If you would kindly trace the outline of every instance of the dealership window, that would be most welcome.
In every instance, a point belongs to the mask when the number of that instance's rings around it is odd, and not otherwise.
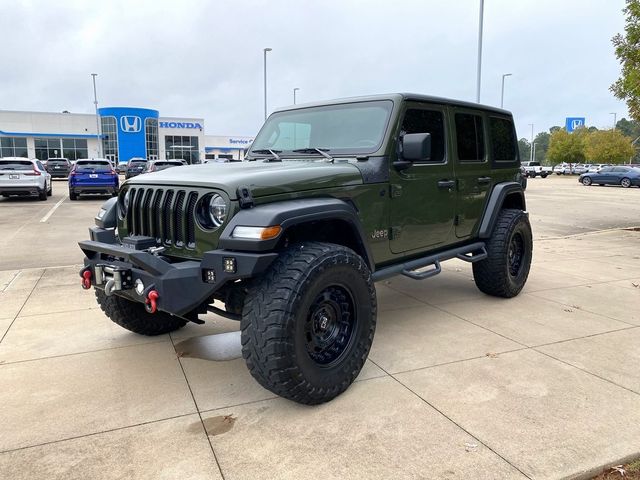
[[[147,159],[152,160],[158,159],[158,120],[153,118],[147,118],[145,121],[146,149]]]
[[[34,138],[35,148],[35,154],[37,159],[42,160],[46,160],[50,158],[63,157],[72,160],[76,160],[80,158],[88,158],[87,140],[83,139],[39,138]]]
[[[199,140],[197,136],[165,136],[165,147],[167,159],[183,159],[191,164],[199,163]]]
[[[0,137],[0,157],[28,157],[28,154],[26,138],[10,137]]]
[[[102,142],[103,146],[104,157],[118,162],[118,146],[117,127],[116,118],[112,116],[101,117],[101,129],[103,138]]]

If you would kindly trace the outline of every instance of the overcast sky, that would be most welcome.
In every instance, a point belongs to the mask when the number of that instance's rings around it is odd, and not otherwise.
[[[0,109],[93,113],[92,71],[98,73],[98,99],[101,106],[136,106],[158,109],[161,116],[202,117],[208,135],[255,135],[263,120],[263,47],[274,48],[268,55],[269,109],[293,103],[293,88],[299,86],[298,99],[304,102],[359,95],[406,91],[475,101],[479,0],[366,1],[346,0],[310,0],[125,1],[3,1],[0,23],[2,46],[0,76]],[[626,117],[626,106],[612,96],[608,88],[620,72],[610,38],[624,29],[623,0],[485,0],[481,103],[499,106],[501,74],[514,73],[506,81],[504,107],[514,112],[519,137],[530,137],[532,122],[536,132],[564,123],[565,116],[586,116],[588,125],[607,128],[614,122],[610,111]]]

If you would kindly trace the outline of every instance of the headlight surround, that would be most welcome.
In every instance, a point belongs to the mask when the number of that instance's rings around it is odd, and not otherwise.
[[[196,208],[196,217],[201,228],[208,230],[213,230],[218,228],[223,225],[229,216],[230,209],[230,205],[225,196],[217,193],[211,193],[204,196],[199,200],[199,204]]]

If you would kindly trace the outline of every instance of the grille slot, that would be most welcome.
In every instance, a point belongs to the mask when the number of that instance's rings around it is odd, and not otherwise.
[[[199,195],[197,192],[189,192],[184,190],[162,189],[138,187],[130,189],[130,205],[126,217],[126,224],[129,235],[141,235],[154,237],[160,243],[177,248],[196,249],[195,236],[195,211]]]

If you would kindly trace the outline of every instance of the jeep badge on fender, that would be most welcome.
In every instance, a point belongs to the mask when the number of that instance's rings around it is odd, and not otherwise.
[[[345,391],[361,371],[372,343],[376,325],[377,303],[374,282],[400,274],[419,281],[438,274],[443,261],[456,258],[472,263],[475,284],[485,294],[507,298],[517,296],[527,280],[532,256],[532,237],[521,180],[520,162],[513,119],[509,111],[471,103],[414,94],[391,94],[293,106],[273,112],[257,135],[244,162],[193,165],[132,177],[122,185],[118,197],[107,201],[89,231],[90,239],[79,244],[86,256],[80,274],[84,288],[94,287],[98,303],[110,319],[130,331],[145,335],[159,335],[179,329],[188,322],[203,323],[198,316],[209,311],[240,322],[242,353],[252,377],[268,390],[299,403],[316,404],[328,401]],[[222,301],[224,309],[213,304]]]

